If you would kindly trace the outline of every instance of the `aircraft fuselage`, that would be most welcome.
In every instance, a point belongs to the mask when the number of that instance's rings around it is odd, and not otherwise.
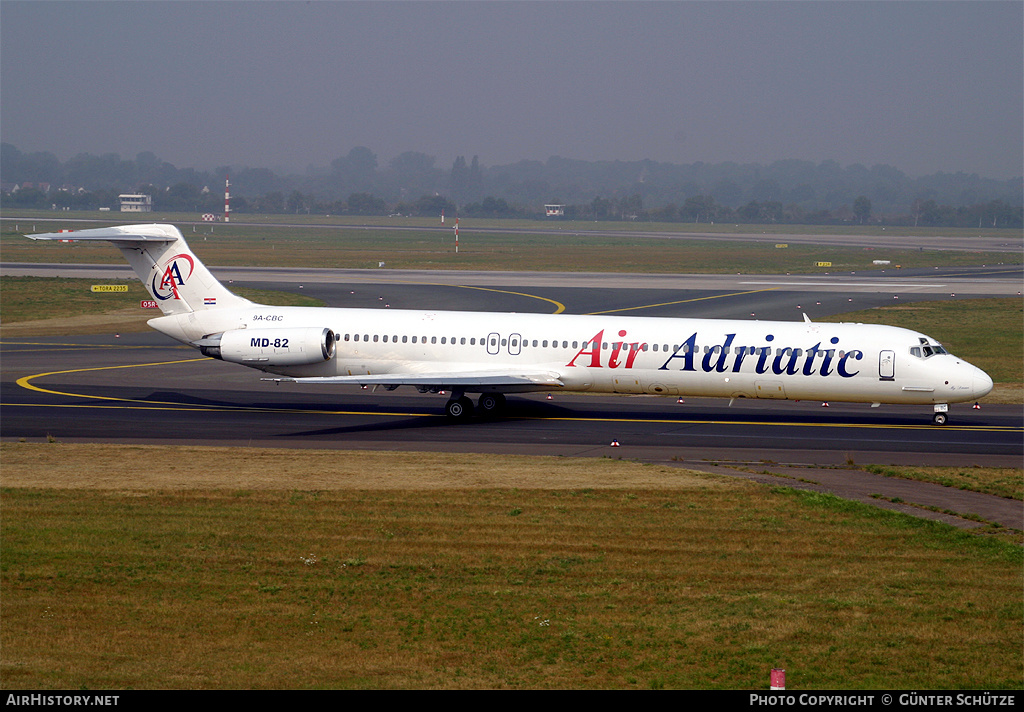
[[[550,372],[561,383],[461,386],[465,392],[515,392],[556,390],[673,395],[931,404],[974,400],[991,389],[991,380],[981,370],[947,352],[925,335],[897,327],[845,323],[756,321],[432,311],[278,307],[201,312],[187,331],[178,326],[179,317],[161,317],[150,322],[153,327],[188,344],[212,333],[240,329],[252,352],[252,359],[235,361],[267,372],[298,379],[344,377],[363,384],[373,384],[375,375],[451,372],[453,380],[437,374],[434,389],[460,389],[454,378],[457,374],[513,371]],[[286,337],[292,330],[324,326],[335,334],[336,348],[333,357],[302,365],[279,365],[280,358],[296,345]]]

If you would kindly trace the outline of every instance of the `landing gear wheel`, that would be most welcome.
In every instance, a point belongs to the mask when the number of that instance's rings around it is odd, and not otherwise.
[[[482,416],[494,416],[500,413],[504,409],[506,402],[505,395],[498,393],[484,393],[479,397],[477,405]]]
[[[936,425],[941,426],[946,424],[948,419],[947,413],[941,412],[936,412],[933,416],[933,424]]]
[[[454,419],[464,419],[470,417],[473,411],[473,405],[470,399],[465,396],[447,401],[445,408],[447,417]]]

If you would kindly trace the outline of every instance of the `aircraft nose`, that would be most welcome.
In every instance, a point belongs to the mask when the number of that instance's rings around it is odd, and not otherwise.
[[[993,382],[990,376],[982,370],[975,367],[973,379],[973,397],[978,398],[985,396],[993,389]]]

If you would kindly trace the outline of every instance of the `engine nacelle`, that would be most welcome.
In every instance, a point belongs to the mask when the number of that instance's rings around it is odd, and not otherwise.
[[[234,363],[257,367],[270,366],[288,366],[309,365],[324,362],[334,357],[336,342],[334,333],[330,328],[310,327],[304,328],[270,329],[243,329],[233,330],[202,339],[198,344],[202,353],[206,356]]]

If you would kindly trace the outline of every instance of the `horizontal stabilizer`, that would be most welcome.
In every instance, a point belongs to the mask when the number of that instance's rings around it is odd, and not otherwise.
[[[39,240],[134,242],[169,243],[181,238],[180,232],[173,228],[168,231],[167,226],[156,224],[147,225],[132,225],[87,229],[77,231],[26,235],[28,239]]]

